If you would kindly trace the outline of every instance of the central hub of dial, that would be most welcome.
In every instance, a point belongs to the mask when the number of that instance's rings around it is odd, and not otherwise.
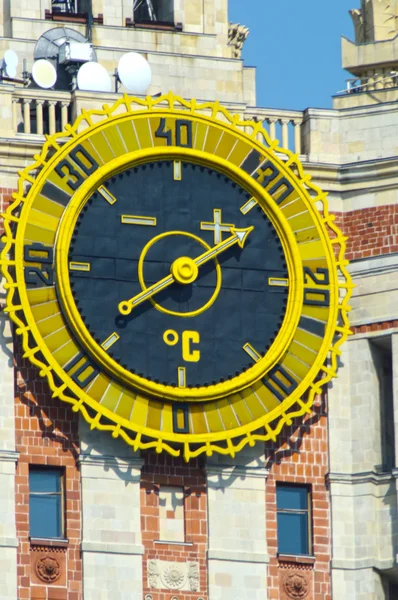
[[[198,275],[198,268],[194,260],[189,257],[184,256],[177,259],[172,263],[170,271],[174,278],[176,282],[187,285],[195,281]]]

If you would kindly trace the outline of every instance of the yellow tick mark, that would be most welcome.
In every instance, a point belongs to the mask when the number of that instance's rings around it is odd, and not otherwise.
[[[73,261],[69,263],[69,269],[73,271],[78,271],[89,272],[91,268],[91,267],[90,263],[78,262],[73,262]]]
[[[268,280],[268,285],[272,286],[283,287],[288,287],[289,285],[289,280],[285,278],[276,278],[270,277]]]
[[[182,174],[181,161],[174,161],[173,166],[173,176],[174,180],[179,181],[183,180],[182,179]]]
[[[121,215],[121,223],[124,224],[137,225],[152,226],[156,226],[157,222],[156,217],[152,217],[132,215]]]
[[[186,386],[186,368],[184,367],[178,367],[178,386],[181,388],[185,388]]]
[[[116,332],[113,332],[103,343],[102,341],[101,347],[105,350],[107,351],[120,337]]]
[[[107,202],[111,205],[115,203],[116,202],[116,198],[103,186],[98,187],[98,191]]]
[[[247,201],[240,209],[240,212],[245,215],[253,208],[258,204],[257,200],[253,197]]]
[[[257,362],[261,359],[261,355],[248,343],[246,343],[243,347],[243,348],[248,355],[253,359],[253,361]]]

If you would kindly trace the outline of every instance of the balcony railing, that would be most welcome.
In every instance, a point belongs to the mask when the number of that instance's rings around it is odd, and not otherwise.
[[[245,118],[263,122],[263,126],[268,132],[271,140],[279,140],[281,147],[286,148],[299,155],[303,153],[302,135],[303,111],[291,111],[287,110],[271,109],[255,107],[245,111],[244,116]]]
[[[66,125],[72,122],[74,116],[78,111],[74,109],[73,104],[76,100],[75,96],[68,92],[49,91],[46,99],[42,89],[28,89],[20,88],[13,91],[13,128],[15,133],[34,134],[40,135],[51,134],[64,129]],[[302,134],[303,112],[273,109],[250,107],[241,115],[245,119],[260,122],[268,132],[271,140],[277,139],[282,147],[286,148],[299,155],[303,154]],[[119,95],[117,94],[107,94],[107,103],[112,104],[112,95],[116,101]],[[98,96],[95,103],[100,109],[102,106],[102,97]],[[137,105],[137,110],[142,110],[142,106]]]
[[[342,95],[373,91],[382,90],[386,90],[398,87],[398,71],[392,71],[387,74],[375,74],[367,77],[353,78],[346,79],[346,89],[337,92],[337,95]]]
[[[43,95],[43,90],[19,89],[14,91],[12,102],[13,128],[16,133],[35,134],[41,135],[54,133],[63,130],[67,124],[71,122],[71,94],[67,92],[49,92],[50,97],[46,100]]]

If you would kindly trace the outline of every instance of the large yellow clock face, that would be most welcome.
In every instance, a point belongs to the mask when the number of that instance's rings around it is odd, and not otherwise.
[[[219,121],[215,104],[212,117],[206,116],[207,106],[188,105],[170,95],[155,102],[147,99],[144,111],[132,111],[133,99],[125,97],[110,109],[81,116],[71,130],[69,140],[61,146],[56,135],[45,144],[39,161],[23,173],[18,193],[6,216],[6,245],[1,261],[9,290],[7,308],[23,338],[24,351],[62,400],[72,403],[94,427],[111,430],[136,448],[154,447],[178,455],[182,448],[186,459],[204,452],[233,453],[257,440],[275,439],[284,424],[311,410],[312,399],[335,373],[337,349],[349,332],[346,311],[351,286],[344,264],[344,241],[325,208],[325,196],[305,178],[296,157],[272,144],[259,124],[238,121],[223,110]],[[17,222],[16,234],[10,228],[11,221]],[[324,366],[329,353],[332,365]],[[25,182],[32,184],[25,193]]]

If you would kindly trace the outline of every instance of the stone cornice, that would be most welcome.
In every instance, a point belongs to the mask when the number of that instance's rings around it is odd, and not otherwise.
[[[269,555],[265,553],[256,552],[236,551],[232,550],[230,551],[222,549],[208,549],[208,559],[213,560],[244,563],[255,563],[268,564],[270,560]]]
[[[348,269],[353,278],[353,279],[386,274],[397,271],[398,269],[398,253],[391,253],[393,254],[371,257],[354,261],[349,264]]]
[[[11,462],[15,463],[18,461],[20,454],[19,452],[11,450],[0,450],[0,462]]]
[[[326,478],[329,483],[334,484],[359,485],[357,484],[371,483],[377,485],[384,485],[389,483],[398,477],[398,469],[393,470],[395,471],[383,473],[377,473],[374,471],[350,474],[344,473],[329,473]]]
[[[352,559],[332,559],[331,563],[332,569],[347,570],[374,569],[382,571],[384,570],[391,569],[396,566],[393,558],[381,560],[368,557],[370,558]]]
[[[96,553],[115,554],[138,555],[144,555],[144,546],[139,544],[123,544],[100,542],[94,541],[96,542],[86,541],[83,540],[81,543],[81,548],[82,552],[91,552]]]

